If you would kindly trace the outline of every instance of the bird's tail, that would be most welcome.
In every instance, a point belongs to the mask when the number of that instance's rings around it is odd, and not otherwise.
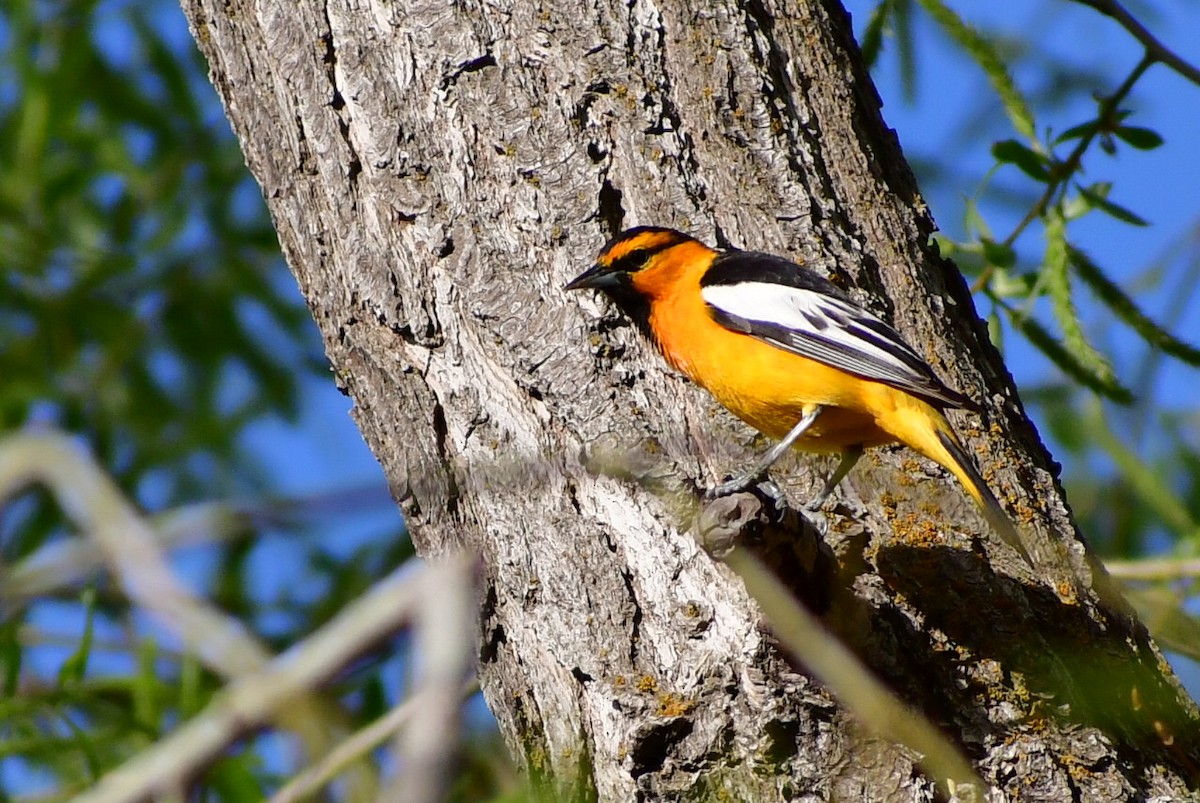
[[[954,473],[969,495],[973,498],[991,527],[1002,539],[1019,553],[1029,565],[1034,565],[1012,521],[991,491],[970,457],[946,424],[946,428],[938,428],[936,432],[937,440],[951,459],[947,461],[939,460]]]

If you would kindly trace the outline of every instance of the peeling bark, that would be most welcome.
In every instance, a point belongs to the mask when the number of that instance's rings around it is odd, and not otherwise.
[[[571,784],[582,799],[927,800],[938,794],[906,750],[864,734],[828,694],[776,649],[740,583],[696,543],[697,520],[720,542],[723,521],[752,521],[740,539],[759,548],[825,622],[905,698],[960,744],[985,778],[1012,799],[1058,801],[1184,796],[1197,776],[1196,712],[1145,633],[1086,554],[1046,455],[957,273],[928,244],[932,225],[836,2],[715,1],[696,11],[676,0],[608,4],[261,0],[182,0],[194,34],[275,221],[282,246],[324,336],[329,358],[425,557],[465,548],[482,556],[486,575],[479,650],[481,685],[510,747],[531,774]],[[949,384],[985,404],[985,418],[956,414],[952,421],[1022,530],[1039,564],[1036,576],[992,536],[948,474],[903,448],[873,451],[843,484],[823,540],[798,517],[765,526],[744,511],[702,511],[698,489],[749,463],[761,448],[754,435],[668,369],[638,333],[599,298],[567,297],[560,289],[619,227],[649,223],[675,226],[710,241],[793,255],[832,275],[863,303],[894,322]],[[831,465],[800,456],[775,473],[792,499],[807,500]]]

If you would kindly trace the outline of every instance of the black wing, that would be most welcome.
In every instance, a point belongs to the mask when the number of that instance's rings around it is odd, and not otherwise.
[[[865,379],[889,385],[937,405],[978,409],[968,398],[946,387],[892,326],[853,303],[842,290],[812,271],[783,258],[762,253],[730,251],[717,258],[701,283],[701,292],[715,320],[730,329],[751,335],[772,345]]]

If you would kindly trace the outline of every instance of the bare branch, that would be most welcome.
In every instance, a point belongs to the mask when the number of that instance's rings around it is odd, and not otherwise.
[[[410,699],[394,707],[388,712],[338,745],[331,753],[293,778],[270,798],[269,803],[295,803],[314,793],[332,781],[349,765],[381,745],[407,724],[413,715],[415,700]],[[473,679],[460,689],[460,703],[479,691],[478,681]]]
[[[404,567],[375,585],[366,595],[350,605],[316,633],[270,662],[260,671],[236,679],[213,699],[207,708],[176,731],[102,778],[94,789],[75,798],[76,803],[132,803],[169,788],[178,778],[188,777],[217,756],[244,733],[265,724],[292,701],[331,678],[354,657],[396,632],[410,615],[423,592],[422,575]]]
[[[102,554],[131,603],[146,609],[161,626],[173,633],[210,668],[223,675],[238,675],[256,670],[271,657],[269,651],[248,634],[237,620],[223,614],[177,580],[161,551],[155,531],[127,500],[106,472],[73,440],[58,432],[19,433],[0,444],[0,501],[34,482],[47,485],[68,517]]]
[[[1165,581],[1200,578],[1200,559],[1192,558],[1160,558],[1129,561],[1109,560],[1104,563],[1111,575],[1122,580]]]
[[[260,527],[297,520],[326,508],[360,510],[378,500],[390,505],[385,492],[373,485],[339,490],[303,497],[246,501],[218,501],[197,503],[162,512],[147,519],[162,550],[167,551],[189,546],[230,542],[247,536]],[[48,593],[80,581],[104,564],[104,553],[91,539],[69,539],[48,544],[11,567],[0,569],[0,604],[18,602]]]
[[[472,563],[461,560],[431,564],[421,579],[421,606],[415,613],[417,686],[412,698],[413,722],[397,739],[398,776],[378,800],[438,801],[443,799],[451,779],[453,763],[458,750],[459,703],[463,678],[469,673],[473,655],[474,614],[477,609],[473,592]]]
[[[176,579],[161,549],[156,531],[126,499],[117,485],[78,443],[64,434],[51,431],[18,433],[0,442],[0,503],[33,483],[47,485],[64,512],[103,559],[132,604],[141,607],[216,674],[226,677],[237,677],[257,671],[271,659],[271,652],[235,619],[227,616]],[[323,754],[331,738],[337,737],[341,716],[317,699],[300,701],[280,714],[281,724],[299,733],[309,754]],[[352,779],[353,787],[364,794],[375,787],[374,773],[362,764]]]
[[[1146,28],[1117,0],[1074,0],[1079,3],[1092,8],[1113,19],[1137,39],[1145,48],[1147,53],[1153,60],[1164,64],[1191,82],[1200,86],[1200,70],[1167,47]]]
[[[49,593],[81,581],[104,565],[105,553],[97,542],[91,539],[68,539],[49,543],[16,564],[0,570],[0,603],[15,604]],[[250,532],[234,506],[218,503],[203,503],[185,507],[150,519],[149,524],[153,535],[162,549],[172,549],[197,543],[217,543],[232,540],[240,533]]]

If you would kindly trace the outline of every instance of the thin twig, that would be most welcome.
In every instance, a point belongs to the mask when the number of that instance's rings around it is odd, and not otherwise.
[[[334,510],[361,510],[377,499],[390,501],[377,485],[336,490],[302,497],[249,501],[203,502],[172,509],[148,518],[160,548],[167,551],[190,546],[226,543],[248,536],[259,528],[304,519],[324,508]],[[14,604],[78,583],[104,564],[104,553],[91,539],[66,539],[47,544],[11,567],[0,567],[0,603]]]
[[[384,743],[408,723],[412,716],[415,701],[410,699],[396,706],[367,726],[353,734],[317,763],[295,776],[271,797],[269,803],[296,803],[326,786],[350,765]],[[461,688],[459,703],[464,702],[479,690],[478,681],[473,679]]]
[[[1105,560],[1105,566],[1110,574],[1122,580],[1165,581],[1200,578],[1200,558],[1158,558],[1127,561]]]
[[[1076,2],[1089,7],[1113,19],[1137,39],[1153,59],[1169,67],[1191,82],[1200,86],[1200,70],[1167,47],[1146,28],[1126,9],[1116,0],[1074,0]]]
[[[1102,122],[1110,117],[1141,75],[1154,63],[1162,63],[1200,87],[1200,70],[1167,47],[1144,26],[1117,0],[1073,0],[1078,3],[1089,7],[1114,20],[1129,32],[1145,49],[1142,59],[1119,89],[1105,100],[1101,106],[1098,118]],[[1051,182],[1042,196],[1002,243],[1010,247],[1019,235],[1036,219],[1042,215],[1064,180],[1060,179]],[[1084,153],[1099,131],[1092,131],[1083,137],[1069,156],[1057,169],[1060,175],[1068,177],[1074,174]],[[986,286],[994,269],[990,264],[972,285],[971,293],[978,292]]]
[[[19,562],[0,569],[0,603],[14,605],[68,587],[83,580],[104,565],[105,553],[93,539],[70,538],[48,543]],[[217,503],[203,503],[182,508],[160,519],[156,517],[149,522],[154,536],[161,548],[169,550],[197,543],[219,543],[232,540],[240,533],[249,532],[238,512],[228,505]]]
[[[78,632],[59,632],[32,625],[24,624],[17,629],[17,641],[22,647],[33,646],[51,646],[66,649],[78,649],[80,637]],[[92,635],[91,648],[94,652],[135,655],[142,645],[124,638],[108,638]],[[156,656],[181,661],[185,656],[178,651],[159,645],[154,646]]]
[[[1059,176],[1069,177],[1077,171],[1083,156],[1095,138],[1105,127],[1103,123],[1116,113],[1119,105],[1129,93],[1143,73],[1153,64],[1154,60],[1151,56],[1145,54],[1115,92],[1104,99],[1100,105],[1097,118],[1102,124],[1081,137],[1076,146],[1062,163],[1054,169]],[[1058,178],[1051,182],[1037,202],[1002,243],[1007,246],[1011,246],[1028,225],[1043,214],[1057,191],[1064,182],[1066,178]]]
[[[266,665],[262,670],[234,680],[211,700],[206,709],[168,736],[103,777],[93,789],[75,798],[74,803],[130,803],[148,798],[160,790],[168,789],[180,778],[190,777],[247,732],[263,725],[294,700],[327,681],[353,659],[398,630],[420,600],[421,574],[403,566],[348,606],[322,628]]]
[[[1048,184],[1044,192],[1007,237],[1001,243],[1010,248],[1028,226],[1044,214],[1053,199],[1067,179],[1074,175],[1079,168],[1083,156],[1095,138],[1104,127],[1103,123],[1116,113],[1119,105],[1129,93],[1140,77],[1154,62],[1154,58],[1147,53],[1115,91],[1101,102],[1097,117],[1101,124],[1081,137],[1066,159],[1053,167],[1054,176]],[[986,287],[994,271],[994,265],[988,265],[971,287],[971,292],[976,293]]]
[[[396,742],[398,775],[378,798],[381,803],[396,801],[442,801],[448,789],[459,744],[460,689],[471,668],[475,613],[473,564],[461,559],[431,564],[421,579],[422,603],[414,617],[415,643],[414,647],[416,684],[411,699],[413,710],[411,726],[399,733]]]

